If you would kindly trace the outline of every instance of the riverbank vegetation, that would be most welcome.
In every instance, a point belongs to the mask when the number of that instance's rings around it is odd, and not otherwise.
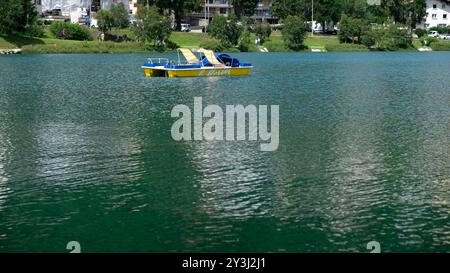
[[[258,51],[264,49],[281,52],[317,49],[323,51],[415,50],[425,44],[435,50],[450,50],[450,42],[438,40],[428,36],[426,30],[414,29],[424,15],[424,0],[410,1],[395,0],[385,3],[381,6],[369,6],[366,0],[328,0],[318,1],[315,5],[315,19],[324,26],[332,22],[339,22],[339,29],[336,35],[310,33],[311,23],[306,20],[311,12],[310,0],[273,0],[271,13],[279,18],[281,23],[275,27],[270,25],[266,21],[254,23],[249,19],[257,2],[253,0],[238,0],[232,1],[235,6],[235,13],[227,17],[216,15],[204,33],[185,33],[173,30],[169,9],[175,14],[175,22],[178,29],[180,20],[188,10],[198,10],[198,0],[178,0],[181,4],[175,7],[167,7],[164,1],[149,1],[150,5],[141,5],[133,25],[128,20],[128,15],[123,4],[114,5],[110,10],[100,10],[97,14],[98,28],[90,28],[76,24],[60,22],[49,24],[39,23],[34,6],[27,0],[3,0],[0,5],[0,13],[8,15],[0,17],[0,48],[21,48],[26,53],[129,53],[174,51],[177,47],[204,48],[227,52]],[[450,33],[450,28],[437,30],[441,33]],[[417,39],[413,39],[413,33],[417,35]]]

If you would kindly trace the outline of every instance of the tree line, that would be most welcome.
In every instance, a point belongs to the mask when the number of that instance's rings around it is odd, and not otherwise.
[[[37,12],[35,7],[31,0],[0,0],[0,33],[6,34],[17,33],[25,33],[33,35],[37,28]]]
[[[339,28],[338,35],[341,42],[362,44],[370,48],[388,50],[407,47],[411,45],[411,30],[417,26],[425,15],[426,5],[425,0],[381,0],[381,5],[370,5],[367,0],[314,0],[314,20],[320,22],[323,27],[328,23],[338,24]],[[201,11],[204,0],[139,0],[140,5],[135,23],[132,28],[137,38],[143,42],[151,43],[156,47],[167,47],[172,29],[171,14],[175,19],[176,27],[180,29],[182,20],[190,11]],[[258,22],[255,27],[249,18],[254,12],[259,0],[229,0],[235,13],[225,17],[216,14],[207,29],[208,33],[221,43],[207,46],[218,49],[237,47],[244,52],[252,46],[251,33],[252,31],[262,44],[271,34],[271,26],[266,22]],[[304,48],[303,43],[310,23],[312,12],[312,0],[273,0],[270,10],[271,14],[279,19],[283,26],[282,31],[283,39],[287,47],[293,50],[300,50]],[[30,0],[1,0],[0,5],[0,33],[22,33],[37,37],[40,31],[37,22],[37,14],[34,6]],[[110,10],[100,10],[96,16],[99,28],[103,32],[107,32],[113,28],[122,28],[129,27],[128,15],[123,4],[117,4]],[[52,32],[59,32],[58,28],[54,27]],[[69,28],[60,24],[60,28]],[[83,34],[80,29],[78,33]],[[76,35],[82,37],[87,35]]]

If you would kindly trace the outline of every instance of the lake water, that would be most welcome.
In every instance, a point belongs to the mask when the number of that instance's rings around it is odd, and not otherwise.
[[[382,252],[450,252],[450,53],[280,53],[258,54],[237,54],[240,59],[254,64],[254,71],[250,77],[155,79],[145,78],[141,66],[145,57],[158,55],[34,55],[0,57],[0,252],[66,252],[67,241],[79,241],[83,252],[368,252],[367,242],[374,240],[380,243]],[[175,119],[170,116],[171,109],[179,103],[193,107],[193,97],[203,97],[203,104],[280,105],[280,145],[276,152],[262,152],[257,141],[228,142],[214,141],[175,142],[169,132]]]

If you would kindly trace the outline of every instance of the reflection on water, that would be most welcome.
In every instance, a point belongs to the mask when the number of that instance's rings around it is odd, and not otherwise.
[[[233,78],[146,79],[139,67],[146,55],[68,55],[8,56],[0,59],[0,251],[64,252],[67,241],[78,240],[84,251],[148,251],[237,251],[366,252],[366,243],[373,240],[380,242],[383,251],[448,251],[450,243],[450,138],[450,99],[445,80],[450,70],[445,60],[449,53],[418,54],[404,53],[337,54],[240,54],[241,58],[255,64],[254,72],[250,77]],[[203,104],[280,105],[280,146],[277,152],[261,152],[256,141],[230,142],[174,142],[170,136],[172,106],[179,104],[192,105],[194,96],[203,97]]]

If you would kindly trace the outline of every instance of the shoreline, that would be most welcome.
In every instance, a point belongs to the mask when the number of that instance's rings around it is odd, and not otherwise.
[[[16,35],[0,35],[0,51],[5,51],[10,52],[19,49],[22,54],[129,54],[160,53],[173,53],[177,51],[173,49],[167,49],[163,51],[159,51],[149,46],[144,45],[138,42],[132,41],[126,43],[122,42],[107,41],[103,42],[94,40],[90,41],[63,40],[52,38],[39,38]],[[299,52],[319,53],[328,52],[414,52],[445,51],[450,51],[450,41],[440,41],[436,42],[430,46],[430,50],[425,51],[417,38],[413,40],[412,47],[393,51],[388,51],[372,50],[360,44],[340,43],[336,36],[318,35],[313,37],[309,36],[305,39],[305,49],[300,51],[293,51],[285,48],[281,35],[275,34],[261,46],[252,46],[248,52],[266,53],[260,49],[267,49],[268,52],[288,53]],[[177,32],[172,35],[171,41],[180,47],[195,48],[203,47],[202,41],[212,39],[206,34],[183,33]],[[230,49],[216,50],[217,52],[234,53],[242,52],[235,48],[228,48]]]

